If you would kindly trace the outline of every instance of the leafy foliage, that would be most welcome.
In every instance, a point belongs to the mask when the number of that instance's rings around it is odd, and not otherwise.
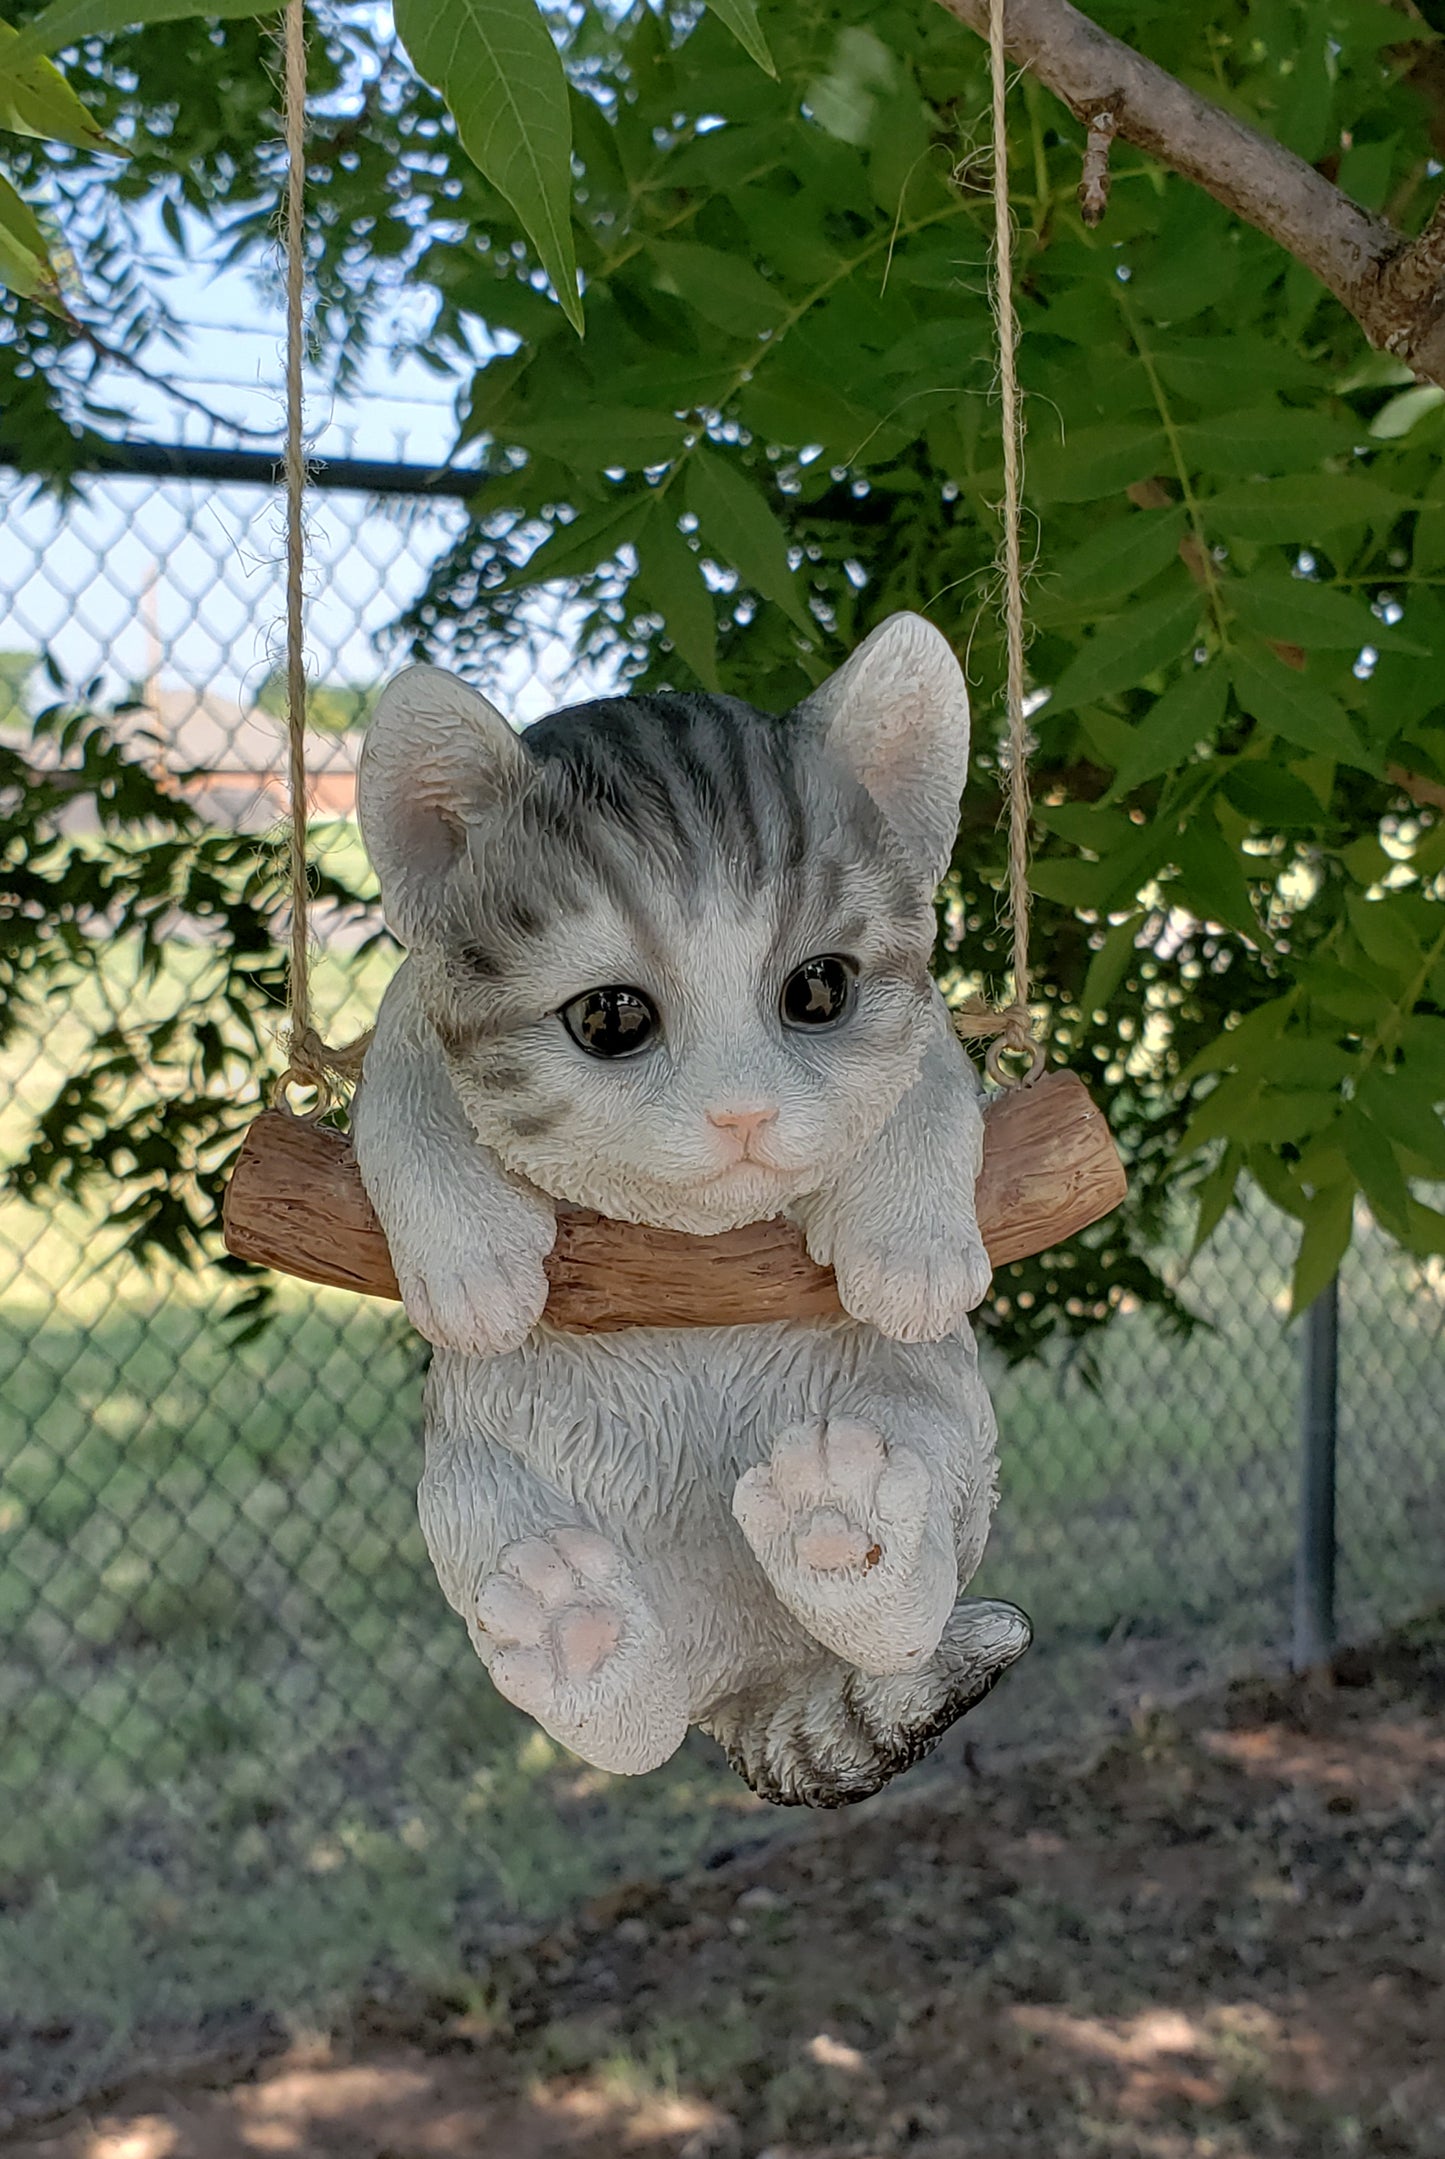
[[[306,726],[324,734],[339,734],[366,726],[380,690],[380,684],[371,685],[308,680],[306,700]],[[285,669],[279,667],[269,671],[255,694],[255,707],[273,718],[284,720],[289,707]],[[3,682],[5,655],[0,652],[0,682]]]
[[[1441,1250],[1445,1221],[1423,1195],[1445,1172],[1444,732],[1437,688],[1445,645],[1445,401],[1362,347],[1356,327],[1296,263],[1196,190],[1117,147],[1109,216],[1089,232],[1074,207],[1082,129],[1027,78],[1011,107],[1023,369],[1031,417],[1027,490],[1039,541],[1031,600],[1036,752],[1035,969],[1058,1049],[1090,1077],[1134,1163],[1126,1214],[1000,1284],[1011,1343],[1023,1350],[1058,1326],[1082,1336],[1125,1297],[1165,1295],[1142,1256],[1183,1188],[1196,1191],[1202,1237],[1249,1179],[1300,1221],[1299,1304],[1326,1280],[1349,1236],[1358,1194],[1412,1251]],[[987,166],[974,140],[988,105],[983,47],[923,0],[799,10],[768,0],[758,16],[777,77],[749,64],[715,15],[587,12],[557,29],[571,86],[572,238],[586,296],[587,339],[573,337],[514,208],[457,147],[443,111],[377,34],[348,22],[326,48],[352,115],[317,143],[315,266],[331,348],[344,369],[383,270],[435,295],[425,356],[469,377],[457,434],[484,471],[478,514],[409,619],[417,649],[485,673],[501,646],[526,637],[535,593],[560,584],[579,596],[582,647],[639,683],[716,686],[783,710],[893,608],[921,608],[967,651],[979,710],[977,773],[939,921],[938,970],[954,990],[1004,987],[996,722],[1002,666],[992,602],[1001,480],[987,288]],[[1106,0],[1103,24],[1321,165],[1361,202],[1418,224],[1434,191],[1426,160],[1445,147],[1445,75],[1435,34],[1415,13],[1362,0],[1213,0],[1188,10]],[[122,60],[141,80],[123,199],[178,191],[210,217],[235,204],[234,247],[259,246],[272,208],[272,154],[238,22],[192,47],[195,89],[167,104],[165,150],[147,142],[167,64],[145,34],[85,59],[70,79],[106,126],[126,110]],[[57,379],[55,333],[19,311],[31,379]],[[200,120],[223,72],[236,89],[224,159]]]
[[[53,1096],[37,1113],[27,1150],[5,1173],[10,1189],[25,1197],[106,1195],[118,1247],[147,1260],[161,1254],[187,1264],[214,1258],[209,1241],[230,1167],[255,1107],[255,1073],[271,1062],[286,989],[279,943],[280,877],[254,836],[211,830],[119,745],[103,717],[68,699],[42,710],[27,744],[0,740],[0,1049],[40,1031],[57,1004],[98,1015]],[[151,1013],[146,992],[176,967],[178,949],[188,978],[184,1000],[162,996]],[[361,904],[335,876],[313,873],[314,894],[346,908]],[[235,1310],[254,1314],[265,1301],[255,1287]]]

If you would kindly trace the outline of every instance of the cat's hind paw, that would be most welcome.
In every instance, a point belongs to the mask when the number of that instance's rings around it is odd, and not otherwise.
[[[889,1446],[872,1426],[857,1420],[820,1418],[786,1429],[776,1441],[769,1461],[744,1473],[734,1493],[733,1513],[779,1600],[816,1640],[862,1671],[878,1674],[905,1671],[932,1655],[957,1595],[958,1579],[952,1540],[927,1464],[913,1449]]]
[[[834,1807],[865,1799],[931,1751],[948,1727],[982,1700],[1029,1645],[1032,1631],[1027,1617],[1014,1606],[992,1601],[962,1600],[950,1616],[933,1658],[903,1674],[870,1677],[836,1662],[799,1671],[789,1681],[745,1690],[715,1706],[702,1722],[724,1747],[731,1763],[759,1795],[774,1804]]]
[[[636,1775],[661,1765],[679,1746],[688,1725],[682,1685],[658,1623],[619,1552],[601,1535],[577,1527],[525,1539],[506,1548],[476,1599],[474,1638],[498,1690],[570,1750],[599,1769]]]

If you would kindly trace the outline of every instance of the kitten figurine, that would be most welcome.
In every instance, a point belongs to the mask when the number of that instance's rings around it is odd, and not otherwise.
[[[432,1345],[420,1518],[440,1582],[499,1690],[583,1760],[617,1773],[661,1765],[698,1723],[766,1799],[830,1807],[867,1796],[925,1752],[1028,1646],[1029,1622],[1010,1604],[959,1599],[982,1556],[995,1496],[995,1426],[968,1320],[990,1281],[973,1202],[982,1146],[981,1089],[929,974],[933,891],[949,859],[969,749],[967,689],[949,644],[919,616],[888,619],[818,691],[781,720],[722,695],[627,695],[556,713],[518,735],[483,697],[443,670],[415,666],[388,686],[371,721],[360,769],[359,815],[389,923],[409,953],[385,995],[352,1115],[356,1158],[389,1243],[407,1314]],[[782,1214],[799,1225],[813,1259],[834,1268],[846,1317],[824,1321],[571,1335],[547,1326],[545,1269],[558,1201],[701,1236]]]

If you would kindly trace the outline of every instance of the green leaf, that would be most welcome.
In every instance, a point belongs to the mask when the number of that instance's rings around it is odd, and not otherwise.
[[[1435,1103],[1445,1097],[1445,1074],[1417,1076],[1413,1061],[1408,1061],[1399,1072],[1387,1073],[1377,1066],[1365,1075],[1356,1097],[1360,1109],[1397,1145],[1419,1159],[1427,1176],[1445,1178],[1445,1121]]]
[[[1336,1278],[1353,1234],[1354,1212],[1354,1184],[1342,1180],[1315,1194],[1304,1212],[1302,1237],[1292,1276],[1291,1317],[1299,1317]]]
[[[1050,858],[1033,861],[1029,871],[1030,889],[1039,896],[1071,909],[1106,910],[1119,882],[1115,864],[1109,861],[1087,862],[1075,859]]]
[[[1326,957],[1319,957],[1298,968],[1299,979],[1312,1004],[1352,1031],[1367,1032],[1379,1024],[1382,1002],[1378,985],[1367,983]]]
[[[1231,670],[1234,689],[1241,708],[1268,731],[1309,752],[1325,751],[1365,771],[1375,769],[1342,705],[1307,674],[1286,667],[1270,653],[1241,646],[1233,654]]]
[[[617,371],[611,378],[610,389],[624,404],[666,407],[668,411],[692,413],[700,407],[716,407],[729,394],[736,379],[736,366],[715,360],[660,355],[642,364]]]
[[[1190,1253],[1191,1259],[1203,1248],[1233,1202],[1243,1163],[1238,1149],[1226,1147],[1217,1163],[1196,1190],[1197,1213]]]
[[[1412,1197],[1407,1217],[1406,1247],[1418,1257],[1425,1258],[1445,1253],[1445,1214]]]
[[[129,28],[203,16],[210,19],[236,19],[280,12],[281,0],[55,0],[20,32],[5,58],[8,70],[24,66],[37,56],[62,50],[88,37],[111,35]]]
[[[1311,789],[1290,768],[1255,757],[1231,762],[1223,781],[1223,792],[1227,800],[1254,824],[1267,829],[1286,830],[1317,827],[1325,821],[1319,802]]]
[[[1380,645],[1388,633],[1363,600],[1329,586],[1302,578],[1256,571],[1246,578],[1230,580],[1222,588],[1226,602],[1237,619],[1262,636],[1310,649],[1333,649],[1357,652],[1367,644]]]
[[[1265,1052],[1284,1031],[1296,1008],[1296,992],[1291,991],[1251,1010],[1233,1028],[1227,1028],[1201,1049],[1179,1075],[1180,1084],[1187,1084],[1209,1072],[1227,1068],[1262,1069]]]
[[[464,149],[511,205],[533,243],[569,322],[581,333],[583,323],[571,226],[571,119],[567,81],[555,43],[535,0],[394,0],[395,28],[420,75],[440,91],[452,114]]]
[[[788,544],[785,530],[757,487],[734,464],[710,450],[695,450],[688,464],[688,506],[698,519],[703,550],[737,571],[744,585],[781,607],[800,628],[812,635],[816,633],[788,564]]]
[[[1037,437],[1031,436],[1028,467],[1029,493],[1042,502],[1083,502],[1121,491],[1131,483],[1153,476],[1167,453],[1167,438],[1158,424],[1111,423],[1071,430],[1062,438],[1040,426]]]
[[[752,59],[771,77],[776,79],[777,71],[762,32],[754,0],[707,0],[708,6],[735,36]]]
[[[1174,561],[1186,526],[1186,513],[1180,508],[1160,511],[1137,511],[1109,522],[1039,577],[1035,590],[1034,615],[1041,622],[1060,621],[1116,604],[1140,589]]]
[[[1367,888],[1379,881],[1394,865],[1394,860],[1381,843],[1376,832],[1371,830],[1339,850],[1339,859],[1356,883]]]
[[[1378,1220],[1395,1235],[1403,1235],[1410,1204],[1410,1194],[1392,1142],[1381,1128],[1352,1105],[1342,1120],[1342,1137],[1346,1159]]]
[[[1192,467],[1210,474],[1232,475],[1277,472],[1318,465],[1329,457],[1349,451],[1362,434],[1359,425],[1349,419],[1336,420],[1314,408],[1272,404],[1212,414],[1208,421],[1184,426],[1179,431],[1180,442]]]
[[[1087,1022],[1095,1012],[1106,1011],[1135,954],[1140,917],[1136,912],[1112,928],[1091,961],[1080,996],[1080,1006]]]
[[[634,469],[666,463],[682,448],[686,424],[670,414],[635,406],[606,406],[587,403],[547,418],[530,410],[500,423],[496,431],[507,441],[575,468],[590,469]]]
[[[632,537],[649,510],[651,499],[646,493],[630,493],[618,499],[612,499],[555,528],[523,564],[491,589],[502,593],[590,574],[615,557],[619,549]]]
[[[1219,663],[1189,669],[1158,698],[1146,716],[1138,723],[1117,769],[1109,800],[1119,799],[1144,783],[1184,764],[1199,743],[1211,743],[1217,736],[1224,719],[1228,693],[1228,680],[1224,666]]]
[[[1237,1073],[1221,1079],[1193,1112],[1177,1149],[1177,1159],[1185,1159],[1203,1146],[1222,1138],[1233,1140],[1238,1136],[1240,1121],[1256,1104],[1262,1091],[1261,1081],[1251,1073]]]
[[[715,605],[704,581],[701,562],[687,544],[665,499],[655,503],[636,541],[638,560],[636,584],[661,614],[671,642],[706,689],[717,689]]]
[[[1111,854],[1136,836],[1138,828],[1119,810],[1098,804],[1065,801],[1060,803],[1047,802],[1035,806],[1034,819],[1043,829],[1056,833],[1073,845],[1101,857]]]
[[[10,58],[19,34],[8,24],[0,23],[0,129],[122,157],[130,154],[106,135],[59,70],[47,59],[38,57],[16,68]]]
[[[1262,941],[1242,861],[1217,827],[1198,817],[1184,827],[1170,845],[1179,872],[1171,893],[1177,891],[1199,917],[1234,928],[1253,943]]]
[[[1035,862],[1029,871],[1033,890],[1066,906],[1105,911],[1132,903],[1141,887],[1156,873],[1171,844],[1167,830],[1156,822],[1136,827],[1120,818],[1117,839],[1106,838],[1101,830],[1089,830],[1074,842],[1099,852],[1101,859],[1092,863],[1049,858]],[[1046,825],[1059,818],[1061,831],[1071,805],[1038,810],[1039,821]],[[1101,814],[1096,810],[1083,813],[1097,824]]]
[[[1265,1090],[1254,1104],[1240,1112],[1232,1122],[1232,1132],[1249,1146],[1296,1144],[1326,1128],[1338,1115],[1341,1103],[1337,1094],[1313,1090]]]
[[[1228,336],[1174,337],[1158,341],[1154,362],[1166,385],[1208,408],[1224,407],[1231,410],[1259,398],[1262,392],[1317,387],[1314,371],[1282,338],[1269,338],[1232,328]]]
[[[1193,586],[1131,610],[1093,637],[1070,663],[1051,691],[1048,708],[1050,715],[1136,685],[1175,660],[1195,636],[1202,600]]]
[[[1308,1210],[1310,1196],[1303,1183],[1296,1163],[1289,1163],[1265,1145],[1245,1151],[1245,1163],[1252,1176],[1273,1205],[1296,1220],[1302,1221]],[[1337,1175],[1343,1177],[1347,1174],[1342,1154],[1338,1160]]]
[[[1371,900],[1356,892],[1346,894],[1346,904],[1350,925],[1369,959],[1386,974],[1402,984],[1414,978],[1423,962],[1421,945],[1404,920],[1402,910],[1387,897]]]
[[[1408,1059],[1420,1059],[1425,1070],[1437,1073],[1445,1070],[1445,1016],[1417,1013],[1406,1022],[1401,1035],[1401,1045]]]
[[[837,452],[841,462],[858,462],[861,449],[869,453],[865,461],[893,455],[914,430],[878,425],[876,419],[826,385],[803,377],[789,377],[771,363],[760,369],[741,394],[738,407],[748,429],[776,446],[794,448],[818,443]]]
[[[788,312],[787,294],[767,281],[750,262],[722,250],[691,243],[654,241],[649,250],[659,267],[659,288],[680,298],[705,321],[737,337],[755,336],[764,330],[776,328]]]
[[[1347,526],[1389,523],[1407,504],[1405,499],[1374,481],[1351,475],[1304,474],[1258,481],[1204,498],[1200,510],[1208,527],[1232,539],[1265,542],[1294,542],[1307,545]]]
[[[1255,1061],[1271,1083],[1284,1087],[1320,1088],[1338,1086],[1341,1081],[1354,1075],[1359,1065],[1359,1054],[1317,1034],[1298,1030],[1263,1045]]]
[[[23,298],[32,299],[52,313],[65,314],[57,275],[41,228],[35,216],[7,180],[0,176],[0,288],[8,289]]]

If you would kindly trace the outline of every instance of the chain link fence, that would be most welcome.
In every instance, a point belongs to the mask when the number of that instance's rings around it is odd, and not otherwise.
[[[0,2107],[63,2098],[156,2048],[214,2045],[239,2021],[315,2010],[364,1986],[464,1986],[499,1940],[613,1880],[688,1862],[776,1825],[695,1735],[666,1771],[633,1783],[581,1769],[496,1697],[434,1582],[414,1517],[423,1349],[395,1309],[283,1281],[270,1325],[243,1342],[222,1324],[223,1278],[128,1263],[103,1218],[70,1201],[38,1206],[0,1199],[0,1604],[7,1641],[0,1697]],[[1207,1323],[1181,1343],[1141,1310],[1117,1315],[1091,1387],[1063,1360],[992,1373],[1002,1435],[1002,1501],[980,1587],[1019,1601],[1034,1614],[1038,1644],[1004,1689],[946,1742],[933,1775],[956,1775],[965,1745],[1040,1740],[1125,1716],[1187,1684],[1280,1656],[1289,1634],[1299,1474],[1299,1330],[1286,1326],[1289,1226],[1260,1206],[1231,1216],[1185,1279],[1185,1300]],[[135,701],[117,725],[206,819],[270,844],[283,805],[281,733],[270,688],[281,602],[277,511],[267,488],[105,477],[61,505],[0,478],[0,736],[19,741],[52,673],[91,699]],[[1445,1270],[1405,1260],[1364,1221],[1341,1283],[1338,1552],[1340,1631],[1357,1640],[1445,1595]],[[322,731],[313,736],[315,846],[363,875],[351,814],[364,700],[389,667],[388,631],[460,524],[461,505],[328,492],[312,508],[310,638]],[[10,1159],[97,1011],[53,1009],[0,1065],[0,1152]],[[318,953],[316,1007],[333,1041],[368,1021],[392,960],[334,935]],[[118,942],[98,993],[112,1014],[187,1010],[200,960],[180,930],[158,976]],[[563,622],[499,670],[495,690],[524,718],[597,691],[571,668]]]

